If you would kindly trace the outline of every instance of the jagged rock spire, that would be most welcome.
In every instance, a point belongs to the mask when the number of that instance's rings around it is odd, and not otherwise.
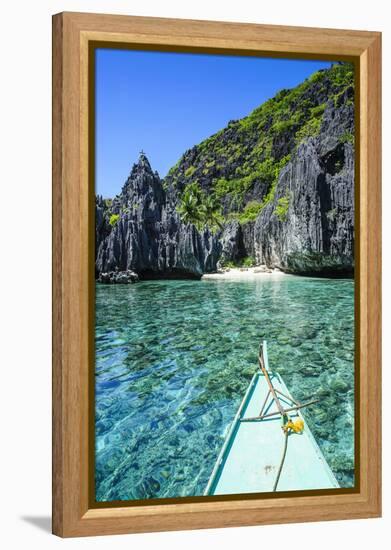
[[[142,169],[152,172],[152,171],[149,160],[148,159],[144,151],[142,149],[139,154],[139,158],[137,164],[134,166],[137,166],[138,169]]]
[[[144,151],[142,149],[139,154],[139,157],[137,162],[133,164],[129,177],[125,185],[129,184],[129,180],[132,180],[137,177],[144,175],[148,175],[153,176],[153,172],[149,161]]]
[[[141,150],[137,161],[133,165],[130,173],[122,189],[120,196],[124,208],[128,208],[128,202],[140,205],[144,204],[148,204],[148,210],[161,207],[164,201],[164,192],[161,181],[157,172],[153,172],[150,164],[145,152]]]

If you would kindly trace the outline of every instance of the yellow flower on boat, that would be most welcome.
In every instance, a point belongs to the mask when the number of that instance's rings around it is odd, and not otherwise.
[[[295,432],[296,433],[301,433],[304,429],[304,421],[300,418],[298,418],[293,424],[293,429]]]
[[[304,429],[304,421],[300,418],[298,418],[293,422],[290,420],[285,424],[283,428],[285,432],[289,430],[289,429],[293,431],[295,433],[302,433]]]

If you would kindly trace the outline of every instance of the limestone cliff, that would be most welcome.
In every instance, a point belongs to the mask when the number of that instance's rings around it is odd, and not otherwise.
[[[335,63],[331,68],[318,72],[293,90],[283,90],[243,119],[230,122],[227,127],[186,152],[163,180],[153,171],[144,153],[140,155],[120,193],[112,200],[96,197],[96,275],[110,271],[134,271],[141,277],[196,277],[225,265],[264,264],[294,273],[328,275],[352,273],[354,269],[354,78],[352,65]]]
[[[176,203],[164,189],[158,174],[153,172],[146,156],[142,153],[137,163],[133,167],[130,175],[121,192],[112,202],[106,201],[100,197],[96,197],[96,275],[117,269],[121,271],[131,270],[143,277],[199,277],[205,272],[215,270],[221,247],[218,240],[206,229],[199,233],[193,224],[182,224],[176,209]]]

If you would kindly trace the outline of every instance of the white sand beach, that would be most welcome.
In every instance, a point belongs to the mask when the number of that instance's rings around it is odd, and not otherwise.
[[[289,277],[290,275],[283,272],[277,269],[269,270],[263,267],[257,266],[259,267],[241,268],[233,268],[227,269],[223,271],[214,273],[208,273],[203,275],[201,279],[230,280],[249,280],[261,278],[276,278]]]

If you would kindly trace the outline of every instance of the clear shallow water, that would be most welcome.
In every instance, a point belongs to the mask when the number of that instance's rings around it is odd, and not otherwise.
[[[304,415],[328,462],[343,488],[353,485],[354,343],[354,281],[286,277],[278,280],[234,281],[149,281],[131,285],[96,285],[96,497],[100,501],[122,500],[202,495],[229,426],[257,365],[257,354],[260,338],[267,339],[270,365],[282,375],[293,396],[299,401],[321,396],[322,401],[305,410]]]

